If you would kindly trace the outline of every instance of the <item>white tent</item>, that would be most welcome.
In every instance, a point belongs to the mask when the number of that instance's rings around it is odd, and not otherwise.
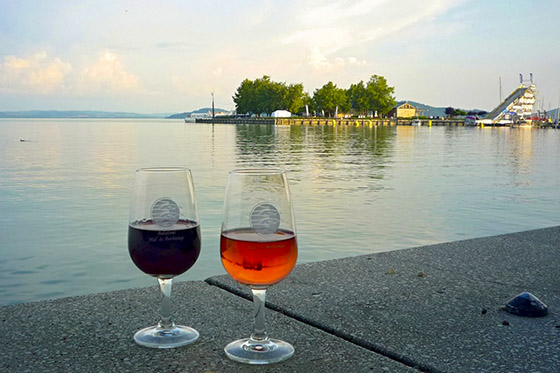
[[[273,117],[282,118],[291,117],[291,113],[289,111],[285,110],[277,110],[273,112],[272,111],[271,117]]]

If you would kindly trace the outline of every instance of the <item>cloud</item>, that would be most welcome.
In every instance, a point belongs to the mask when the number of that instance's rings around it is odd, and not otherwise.
[[[59,57],[50,57],[46,52],[42,51],[28,57],[19,57],[12,55],[5,56],[4,61],[0,66],[0,92],[7,93],[26,93],[46,95],[55,93],[62,94],[89,94],[103,92],[122,92],[141,91],[138,77],[126,71],[118,56],[110,52],[103,53],[95,62],[80,69],[75,68],[72,64],[63,60]]]
[[[40,52],[26,58],[21,58],[11,55],[4,57],[4,62],[0,66],[0,91],[8,93],[16,93],[29,92],[39,94],[47,94],[59,90],[64,90],[69,76],[73,69],[70,63],[64,61],[59,58],[49,58],[46,52]]]
[[[347,67],[355,62],[348,56],[344,56],[344,51],[356,50],[365,46],[369,48],[373,46],[372,42],[382,43],[389,38],[411,28],[416,25],[426,24],[467,0],[428,0],[419,2],[415,0],[392,1],[384,0],[362,0],[357,2],[349,0],[314,2],[302,5],[303,11],[299,12],[298,23],[292,32],[282,39],[282,45],[298,45],[306,47],[308,52],[308,63],[314,70],[323,71],[331,71],[337,67]],[[337,59],[342,58],[344,63]]]
[[[140,89],[139,80],[137,76],[126,71],[116,54],[109,52],[104,52],[95,64],[85,67],[82,71],[78,85],[79,91],[85,92],[98,91],[110,91],[115,92],[132,91],[136,91]]]
[[[218,77],[222,75],[223,73],[223,71],[221,67],[217,67],[213,72],[214,73],[212,73],[214,77]]]
[[[355,57],[348,57],[348,63],[351,65],[363,66],[364,65],[367,63],[366,61],[362,59],[358,59]]]
[[[347,58],[335,57],[330,59],[326,56],[317,48],[312,48],[310,53],[308,57],[308,63],[314,70],[324,72],[330,72],[347,67],[352,66],[363,66],[367,64],[365,60],[354,57],[345,57]]]

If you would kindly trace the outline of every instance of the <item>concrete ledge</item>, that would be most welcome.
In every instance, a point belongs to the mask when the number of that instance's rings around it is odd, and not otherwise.
[[[157,322],[159,288],[153,287],[13,305],[0,308],[0,332],[3,337],[0,349],[0,371],[5,372],[239,372],[262,371],[272,372],[345,371],[345,367],[352,367],[353,371],[396,372],[411,372],[416,371],[397,362],[273,311],[267,312],[267,324],[270,335],[290,341],[296,349],[295,355],[285,362],[267,367],[248,366],[230,361],[223,352],[224,346],[233,340],[248,336],[252,327],[252,303],[221,289],[202,282],[185,282],[174,285],[174,313],[176,322],[194,327],[202,334],[198,341],[192,345],[170,350],[156,350],[138,346],[132,339],[134,332]]]
[[[252,367],[232,362],[225,357],[222,349],[227,343],[250,333],[252,322],[252,308],[246,288],[235,283],[227,276],[212,277],[205,282],[178,283],[174,285],[174,315],[177,323],[194,326],[202,335],[194,345],[170,350],[155,350],[137,346],[132,339],[134,331],[157,322],[159,290],[153,287],[36,302],[0,307],[0,331],[4,339],[0,349],[0,372],[153,372],[234,372],[247,371],[412,372],[421,370],[437,372],[557,372],[560,368],[560,280],[558,268],[560,253],[560,227],[543,229],[329,261],[298,265],[287,280],[269,289],[267,322],[270,335],[292,342],[296,348],[295,357],[283,363],[264,367]],[[522,291],[530,291],[549,305],[549,315],[541,318],[525,318],[511,315],[499,309],[504,301]]]
[[[530,231],[462,241],[336,260],[299,265],[285,281],[270,289],[268,297],[270,308],[375,352],[423,370],[453,372],[560,372],[560,227]],[[532,292],[549,306],[549,315],[542,318],[527,318],[512,315],[501,310],[502,305],[509,299],[523,291]],[[217,276],[206,281],[248,298],[246,289],[234,282],[227,276]]]

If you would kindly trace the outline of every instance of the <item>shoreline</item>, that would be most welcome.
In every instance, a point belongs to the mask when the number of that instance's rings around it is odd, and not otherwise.
[[[317,126],[346,127],[350,126],[357,127],[400,126],[419,126],[426,127],[439,126],[462,127],[504,127],[517,128],[521,127],[536,128],[557,128],[553,123],[519,125],[507,124],[476,124],[470,123],[463,119],[391,119],[369,118],[348,119],[334,118],[311,118],[307,119],[299,118],[229,118],[215,117],[214,119],[210,118],[198,118],[192,121],[185,119],[185,123],[225,124],[257,124],[295,126]]]

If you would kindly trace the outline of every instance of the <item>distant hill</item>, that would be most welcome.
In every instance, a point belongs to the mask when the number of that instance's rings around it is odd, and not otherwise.
[[[197,110],[189,112],[186,112],[174,114],[167,116],[166,119],[183,119],[190,116],[194,113],[198,113],[202,114],[203,113],[207,113],[212,111],[212,110],[211,106],[210,108],[206,107],[208,108],[201,108]],[[214,108],[215,112],[225,112],[228,110],[218,108]]]
[[[446,107],[435,107],[427,105],[417,102],[409,100],[403,100],[397,102],[397,106],[399,106],[407,102],[413,106],[420,110],[422,116],[431,117],[441,117],[446,116],[445,111]]]
[[[175,114],[167,113],[147,114],[143,114],[128,112],[87,111],[74,110],[72,111],[46,110],[14,111],[0,111],[0,118],[129,118],[134,119],[151,118],[182,119],[194,113],[204,113],[211,112],[213,108],[201,108],[193,111]],[[215,112],[223,112],[228,110],[215,108]]]
[[[0,111],[0,118],[110,118],[126,118],[137,119],[147,118],[183,119],[194,113],[204,113],[211,112],[212,108],[206,107],[192,111],[174,114],[165,113],[153,114],[142,114],[127,112],[86,111],[33,110],[27,111]],[[409,100],[401,100],[396,104],[399,106],[407,102],[414,106],[422,111],[421,115],[429,117],[441,117],[446,116],[445,111],[446,107],[436,107]],[[558,108],[547,111],[547,116],[555,119]],[[228,112],[225,109],[215,108],[215,112]],[[460,108],[467,111],[481,111],[477,109],[470,109]]]
[[[445,111],[446,107],[435,107],[408,100],[408,101],[404,100],[402,101],[398,101],[397,106],[398,106],[406,102],[408,102],[419,109],[424,111],[423,114],[425,116],[446,116]],[[211,112],[212,108],[202,108],[197,110],[189,112],[185,112],[171,115],[165,118],[168,119],[182,119],[187,117],[194,113],[202,113]],[[215,112],[228,111],[223,109],[215,108]]]
[[[0,118],[165,118],[169,113],[161,114],[142,114],[126,112],[87,111],[68,111],[46,110],[32,110],[30,111],[8,111],[0,112]]]
[[[428,117],[446,117],[445,111],[446,107],[435,107],[427,105],[413,101],[407,100],[399,101],[398,100],[397,107],[407,102],[421,111],[420,115]],[[467,112],[472,111],[483,111],[480,109],[469,109],[454,107],[456,109],[461,109],[467,111]]]

